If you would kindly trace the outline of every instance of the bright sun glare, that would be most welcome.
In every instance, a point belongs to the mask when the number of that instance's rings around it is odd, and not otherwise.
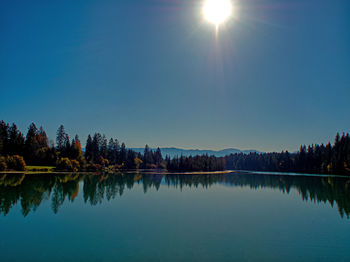
[[[205,18],[210,22],[216,25],[217,28],[221,23],[222,23],[231,15],[232,11],[232,7],[231,0],[205,0],[203,11]]]

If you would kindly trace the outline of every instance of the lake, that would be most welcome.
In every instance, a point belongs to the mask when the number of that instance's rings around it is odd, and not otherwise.
[[[74,174],[38,174],[34,175],[8,174],[0,174],[0,261],[190,261],[350,261],[350,178],[300,175],[286,175],[237,172],[229,174],[186,175],[182,174],[174,175],[132,173],[100,175]]]

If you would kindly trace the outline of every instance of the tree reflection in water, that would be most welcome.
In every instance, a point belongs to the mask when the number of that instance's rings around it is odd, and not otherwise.
[[[181,189],[185,187],[198,187],[209,188],[215,184],[221,184],[229,186],[248,187],[255,190],[259,190],[265,188],[277,189],[284,193],[289,194],[291,189],[295,188],[304,201],[308,201],[330,203],[332,208],[336,203],[340,216],[349,218],[350,210],[350,178],[336,177],[301,176],[256,174],[244,173],[223,174],[191,175],[180,174],[176,175],[148,174],[135,173],[131,174],[85,175],[79,174],[38,174],[34,175],[14,174],[0,174],[0,213],[7,215],[13,206],[20,202],[23,216],[27,216],[31,211],[35,211],[43,201],[50,200],[52,209],[54,213],[58,212],[61,205],[66,201],[73,202],[79,192],[81,185],[85,204],[96,205],[123,195],[126,189],[132,189],[136,183],[142,185],[145,194],[151,188],[159,189],[161,185],[177,188]]]

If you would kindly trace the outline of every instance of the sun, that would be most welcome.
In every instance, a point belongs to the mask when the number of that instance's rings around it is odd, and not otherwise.
[[[232,5],[231,0],[205,0],[204,6],[203,9],[203,13],[206,20],[216,25],[216,27],[217,27],[226,20],[228,19],[232,12]]]

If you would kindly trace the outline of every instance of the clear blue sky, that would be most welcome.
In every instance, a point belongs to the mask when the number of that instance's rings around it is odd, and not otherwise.
[[[8,122],[16,122],[24,132],[33,120],[38,126],[43,125],[50,137],[54,138],[58,127],[62,122],[71,136],[78,133],[84,141],[88,133],[97,131],[126,142],[127,146],[134,147],[143,146],[147,143],[152,146],[173,146],[187,148],[215,149],[233,147],[244,149],[252,148],[264,151],[296,150],[300,144],[319,143],[333,140],[336,132],[350,132],[350,0],[234,0],[237,10],[236,15],[221,28],[216,40],[214,26],[204,21],[201,11],[202,0],[162,0],[34,1],[2,0],[0,10],[0,118]]]

